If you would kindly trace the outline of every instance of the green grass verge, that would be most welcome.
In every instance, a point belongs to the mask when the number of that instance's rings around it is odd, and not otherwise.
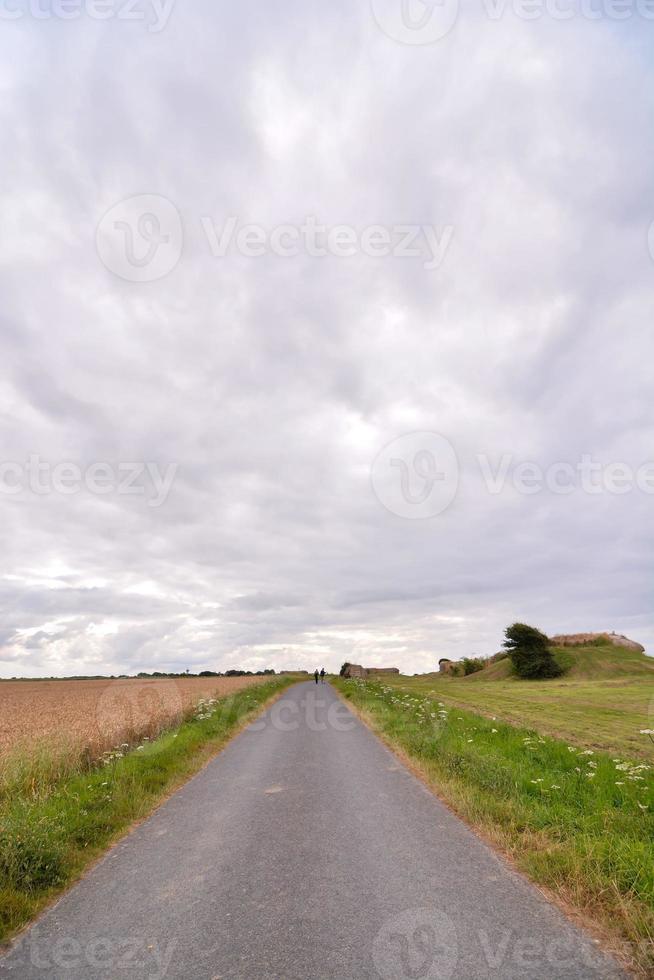
[[[591,750],[584,750],[526,728],[519,728],[469,712],[413,691],[403,692],[388,684],[339,679],[333,683],[384,738],[412,761],[439,793],[463,818],[507,853],[534,881],[556,893],[564,903],[593,918],[606,934],[623,943],[644,975],[654,975],[654,774],[646,762],[634,763]],[[654,759],[654,745],[649,744]]]
[[[540,732],[573,742],[579,746],[645,760],[651,757],[651,744],[639,734],[641,730],[654,728],[654,676],[614,678],[585,680],[566,677],[547,681],[527,681],[512,679],[484,681],[483,671],[466,678],[450,678],[437,675],[385,678],[389,686],[421,696],[429,696],[489,716],[496,716],[512,724],[529,728],[537,718]]]
[[[256,715],[270,700],[296,681],[287,677],[246,688],[224,699],[202,702],[195,715],[176,729],[134,747],[122,746],[105,756],[103,763],[84,768],[75,756],[69,762],[59,754],[50,758],[41,750],[37,756],[14,759],[4,764],[0,779],[0,942],[5,940],[37,914],[44,905],[80,876],[84,869],[135,822],[145,817],[168,795],[202,767],[242,725]]]

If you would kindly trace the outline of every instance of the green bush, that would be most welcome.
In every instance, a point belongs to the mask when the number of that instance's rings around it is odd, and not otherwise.
[[[551,651],[548,638],[536,628],[520,623],[515,623],[506,629],[504,646],[508,653],[515,671],[520,678],[527,679],[543,679],[559,677],[563,672],[562,667],[558,664]]]

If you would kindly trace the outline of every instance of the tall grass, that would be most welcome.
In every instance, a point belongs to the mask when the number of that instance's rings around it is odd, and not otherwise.
[[[194,773],[255,713],[294,681],[287,677],[243,689],[226,698],[201,700],[182,724],[156,737],[141,736],[137,744],[125,742],[104,752],[100,758],[87,755],[77,744],[34,747],[15,751],[0,763],[0,942],[26,923],[49,900],[81,873],[85,867],[135,821],[144,818],[164,797]]]
[[[461,815],[503,848],[532,879],[556,893],[564,902],[593,917],[612,936],[627,944],[632,959],[646,976],[654,974],[654,776],[649,762],[634,762],[575,746],[453,707],[432,698],[370,682],[339,680],[337,686],[391,744],[400,748],[417,765],[437,790]]]

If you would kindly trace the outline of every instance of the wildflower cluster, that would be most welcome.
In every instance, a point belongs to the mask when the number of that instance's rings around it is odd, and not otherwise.
[[[416,696],[410,693],[401,691],[376,682],[367,682],[358,678],[354,680],[355,686],[367,695],[375,698],[390,707],[397,708],[410,714],[417,723],[422,726],[442,725],[448,721],[448,711],[444,703],[440,701],[435,701],[429,696]]]
[[[533,736],[527,736],[523,738],[523,744],[525,748],[529,751],[536,751],[537,745],[543,745],[547,744],[545,739],[539,737]]]
[[[217,712],[218,700],[212,697],[211,699],[201,699],[196,703],[194,718],[197,720],[204,720],[212,717]]]
[[[646,778],[641,774],[652,769],[649,765],[642,763],[638,764],[613,758],[612,763],[615,768],[614,777],[620,775],[619,779],[614,779],[614,786],[621,788],[626,787],[628,783],[636,784],[635,788],[643,792],[648,792],[647,786],[638,784],[646,783]],[[575,766],[574,771],[591,781],[597,777],[598,764],[591,758],[595,753],[590,749],[581,751],[572,746],[568,746],[568,751],[576,755],[579,762],[585,764],[585,769],[580,766]],[[642,811],[649,810],[649,804],[642,803],[639,799],[635,799],[636,806]]]
[[[443,702],[437,702],[428,696],[415,696],[409,693],[400,693],[390,688],[382,686],[381,691],[377,693],[378,698],[384,696],[390,703],[414,714],[419,725],[428,725],[436,723],[445,723],[448,719],[448,711]]]
[[[115,746],[112,750],[105,751],[102,755],[101,759],[99,760],[102,765],[107,766],[111,765],[124,757],[124,756],[130,747],[128,743],[123,743],[119,746]]]

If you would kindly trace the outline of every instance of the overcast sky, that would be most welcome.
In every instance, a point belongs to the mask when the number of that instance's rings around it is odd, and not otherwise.
[[[622,23],[577,12],[569,19],[490,16],[482,1],[430,10],[414,0],[403,22],[401,0],[193,1],[162,10],[143,1],[131,20],[122,0],[65,19],[43,0],[38,17],[28,0],[6,0],[0,21],[2,149],[0,160],[2,527],[0,676],[190,669],[339,666],[344,659],[420,672],[433,669],[439,658],[497,652],[506,624],[523,619],[550,633],[613,629],[654,647],[652,589],[654,273],[647,237],[654,216],[653,23],[637,12]]]

